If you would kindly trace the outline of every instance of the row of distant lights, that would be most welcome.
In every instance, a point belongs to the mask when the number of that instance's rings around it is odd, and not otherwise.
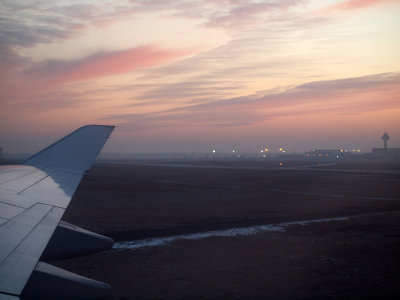
[[[262,150],[259,151],[262,153],[266,153],[270,152],[270,149],[266,148]],[[284,148],[279,148],[279,152],[282,153],[286,153],[286,150],[282,149]],[[352,152],[358,152],[358,153],[362,151],[359,149],[353,149]],[[340,152],[348,152],[348,150],[344,149],[340,149]],[[212,153],[216,153],[216,152],[215,148],[213,151],[212,149]],[[232,149],[232,153],[234,153],[237,151],[233,150]],[[316,149],[311,150],[314,152],[315,150]]]
[[[340,149],[341,154],[342,153],[345,153],[350,152],[348,150],[344,149]],[[353,149],[352,152],[356,152],[359,153],[362,151],[359,149]],[[320,153],[319,152],[318,156],[321,157],[324,155]],[[311,155],[309,154],[305,155],[308,157]],[[313,149],[312,152],[314,152],[317,150]],[[325,156],[330,156],[327,154],[325,154]],[[336,156],[336,158],[339,158],[339,156]]]
[[[358,153],[362,151],[359,149],[352,149],[352,152],[358,152]],[[345,149],[341,149],[340,152],[349,152],[349,151]]]
[[[346,149],[340,149],[340,152],[350,152]],[[351,151],[356,152],[361,152],[361,150],[359,149],[354,149]],[[312,152],[315,152],[316,150],[317,149],[313,149]]]
[[[270,149],[266,148],[259,151],[262,153],[267,153],[271,151]],[[284,153],[286,152],[283,148],[279,148],[279,152]],[[216,152],[215,148],[213,151],[212,149],[212,153],[216,153]],[[232,153],[234,153],[237,151],[233,150],[232,149]]]

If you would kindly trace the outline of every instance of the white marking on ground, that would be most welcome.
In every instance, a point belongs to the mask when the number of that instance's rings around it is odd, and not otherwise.
[[[286,231],[286,227],[293,225],[306,225],[312,223],[349,220],[349,217],[339,217],[335,218],[331,218],[298,221],[267,225],[252,226],[250,227],[233,228],[224,230],[209,231],[197,233],[163,237],[121,242],[114,243],[113,248],[116,249],[136,249],[144,247],[150,247],[161,246],[169,244],[179,240],[195,240],[213,237],[224,237],[247,236],[267,231],[282,232]]]

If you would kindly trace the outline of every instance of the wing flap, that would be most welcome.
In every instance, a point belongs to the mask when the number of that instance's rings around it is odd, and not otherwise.
[[[6,191],[2,189],[0,189],[0,202],[2,203],[11,205],[26,209],[36,204],[36,202],[32,200],[25,198],[20,195]]]
[[[0,227],[0,239],[2,242],[2,246],[0,249],[0,263],[2,263],[6,258],[26,236],[31,232],[50,210],[52,206],[37,204],[31,208],[26,210],[22,213]]]
[[[0,168],[1,173],[0,174],[0,188],[5,191],[13,192],[18,193],[24,189],[38,182],[47,176],[48,176],[47,172],[42,171],[36,168],[29,166],[24,166],[22,167],[18,166],[14,171],[13,168],[15,166],[8,166]]]
[[[37,171],[38,170],[32,167],[19,165],[6,165],[4,166],[0,166],[0,185],[2,185],[5,183],[15,180],[28,174],[33,173]]]
[[[35,202],[40,203],[66,208],[68,206],[69,202],[72,197],[74,192],[78,186],[83,174],[71,173],[63,171],[53,171],[50,176],[45,177],[45,178],[31,186],[19,193],[23,197]]]
[[[0,257],[1,261],[0,266],[0,282],[1,292],[15,295],[19,295],[22,291],[37,263],[48,242],[48,237],[51,236],[55,228],[54,224],[58,224],[62,216],[64,209],[41,204],[37,204],[12,220],[2,226],[4,228],[15,235],[13,239],[8,238],[5,245],[1,248]],[[5,230],[1,227],[0,238],[1,240]]]
[[[0,202],[0,218],[6,219],[10,219],[14,217],[20,213],[24,211],[24,209],[16,206],[7,204]]]

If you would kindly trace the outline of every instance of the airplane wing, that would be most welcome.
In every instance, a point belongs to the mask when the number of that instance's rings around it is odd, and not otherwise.
[[[49,290],[55,279],[57,289],[67,282],[65,290],[61,289],[56,299],[76,298],[74,294],[70,294],[71,284],[83,290],[79,284],[87,279],[92,288],[97,286],[101,289],[107,289],[108,285],[76,275],[49,265],[40,261],[47,258],[54,259],[89,253],[91,249],[82,250],[76,248],[89,248],[95,244],[96,234],[92,233],[92,240],[83,241],[80,237],[90,235],[91,233],[62,222],[60,220],[84,174],[89,169],[114,128],[113,126],[89,125],[80,128],[31,157],[21,165],[0,166],[0,299],[40,299],[52,297],[51,294],[42,296],[43,288],[39,288],[39,293],[36,287],[45,286],[45,290]],[[92,294],[83,294],[85,298],[92,298]],[[106,238],[106,242],[112,245],[112,240]],[[58,251],[58,255],[53,254]]]

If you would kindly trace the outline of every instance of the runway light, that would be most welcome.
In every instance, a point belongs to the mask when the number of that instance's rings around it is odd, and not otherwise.
[[[235,153],[235,150],[232,150],[233,153]]]
[[[279,165],[282,166],[283,164],[284,163],[280,162]]]
[[[212,153],[216,153],[216,150],[212,150]]]

